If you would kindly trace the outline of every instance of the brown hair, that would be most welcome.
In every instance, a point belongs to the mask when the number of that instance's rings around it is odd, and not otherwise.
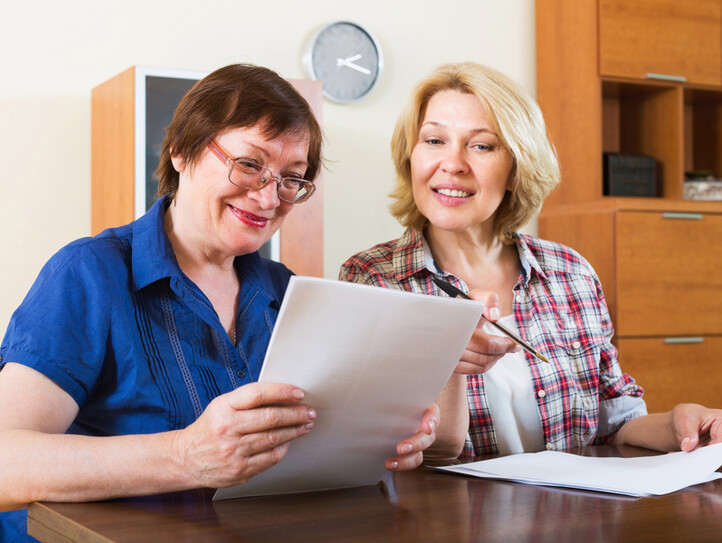
[[[171,156],[182,156],[185,164],[192,167],[211,139],[226,129],[250,127],[262,122],[265,135],[270,139],[289,133],[309,138],[309,149],[307,159],[308,165],[304,178],[312,182],[317,175],[322,163],[321,151],[322,141],[321,129],[309,105],[290,83],[270,69],[246,64],[235,64],[218,69],[202,79],[181,99],[163,142],[159,162],[155,175],[159,182],[158,193],[160,197],[167,195],[173,200],[179,183],[179,175],[173,166]]]
[[[418,139],[419,130],[429,100],[437,93],[444,90],[453,90],[477,96],[487,112],[496,132],[512,158],[511,185],[498,210],[495,227],[497,237],[505,243],[512,243],[515,232],[539,210],[544,199],[559,182],[560,174],[556,154],[549,140],[542,113],[536,103],[521,86],[499,72],[472,62],[440,66],[414,88],[407,106],[398,119],[391,142],[392,154],[397,173],[396,186],[390,196],[395,199],[391,206],[391,213],[403,226],[422,231],[429,220],[418,210],[413,197],[410,157]]]

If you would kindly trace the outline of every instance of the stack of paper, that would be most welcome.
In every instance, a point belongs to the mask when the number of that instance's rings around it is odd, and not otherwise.
[[[722,464],[722,443],[700,448],[688,453],[678,452],[653,456],[627,458],[611,457],[590,457],[552,451],[519,454],[460,465],[440,467],[436,469],[483,478],[499,479],[537,485],[566,487],[635,496],[662,495],[693,485],[721,478],[722,474],[716,471]]]

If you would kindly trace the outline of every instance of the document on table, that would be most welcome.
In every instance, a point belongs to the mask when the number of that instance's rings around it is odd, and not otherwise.
[[[414,434],[426,409],[432,404],[453,372],[481,316],[484,305],[478,302],[418,294],[310,277],[292,277],[271,338],[259,381],[290,383],[306,391],[304,402],[318,412],[311,432],[291,442],[286,456],[281,462],[243,484],[217,491],[213,499],[371,485],[376,484],[385,473],[385,459],[395,455],[396,443]]]
[[[700,448],[688,453],[677,452],[653,456],[628,458],[612,457],[590,457],[554,451],[517,454],[488,460],[436,468],[446,471],[483,478],[499,479],[530,484],[574,488],[635,496],[662,495],[697,484],[721,478],[722,474],[716,471],[722,464],[722,443]]]

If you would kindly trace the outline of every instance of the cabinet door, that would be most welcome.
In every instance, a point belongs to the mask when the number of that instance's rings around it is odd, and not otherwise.
[[[649,412],[657,412],[669,410],[679,403],[686,402],[700,403],[711,407],[720,407],[722,400],[722,363],[719,354],[722,349],[722,336],[711,337],[689,338],[693,342],[685,343],[675,342],[675,338],[618,339],[620,365],[625,372],[632,376],[645,390],[644,396]]]
[[[722,214],[677,214],[653,212],[617,212],[615,220],[616,256],[616,333],[620,337],[643,336],[713,335],[722,333],[722,230]]]
[[[612,76],[638,78],[647,78],[649,74],[683,77],[689,82],[716,85],[722,84],[722,17],[720,0],[697,0],[691,1],[669,0],[599,0],[600,68],[602,76]]]

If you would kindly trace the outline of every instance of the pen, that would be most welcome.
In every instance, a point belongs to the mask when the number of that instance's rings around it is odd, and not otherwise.
[[[494,321],[489,320],[482,314],[483,318],[521,346],[528,352],[542,361],[547,363],[551,362],[538,352],[530,345],[511,331],[502,325]],[[432,277],[433,282],[448,295],[452,297],[459,297],[471,300],[473,299],[453,285],[447,282],[434,277]]]

